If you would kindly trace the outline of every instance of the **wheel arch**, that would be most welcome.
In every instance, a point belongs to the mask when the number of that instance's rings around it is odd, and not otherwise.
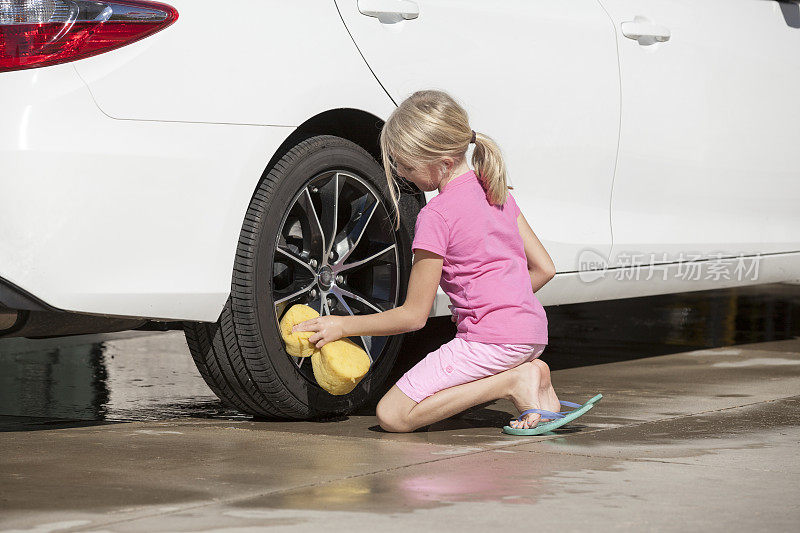
[[[351,141],[365,149],[378,163],[382,167],[382,161],[379,140],[380,133],[385,121],[369,112],[352,108],[337,108],[321,112],[311,117],[296,128],[277,149],[271,158],[265,170],[265,175],[285,153],[293,146],[305,139],[317,135],[334,135]],[[413,190],[414,195],[418,194],[423,196],[422,202],[424,203],[424,193],[411,182],[406,182]]]
[[[354,108],[336,108],[317,113],[295,128],[275,150],[259,178],[252,187],[250,202],[256,193],[262,180],[266,177],[280,159],[294,146],[306,139],[319,135],[332,135],[349,140],[367,151],[375,160],[379,166],[383,168],[379,139],[380,133],[385,121],[372,113]],[[410,181],[404,179],[399,207],[401,216],[418,212],[427,202],[425,193]],[[410,209],[408,203],[414,204]],[[244,221],[244,212],[241,219]],[[415,227],[412,221],[411,228]]]

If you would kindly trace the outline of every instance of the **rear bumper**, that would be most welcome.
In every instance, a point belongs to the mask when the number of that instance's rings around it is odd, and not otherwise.
[[[232,268],[241,225],[253,191],[272,154],[294,128],[112,119],[100,111],[71,63],[49,67],[5,73],[0,77],[0,99],[3,103],[3,119],[0,124],[0,274],[0,303],[21,309],[42,308],[116,316],[174,320],[216,321],[230,292]]]

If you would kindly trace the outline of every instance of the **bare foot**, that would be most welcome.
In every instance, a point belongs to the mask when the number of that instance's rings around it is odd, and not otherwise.
[[[509,397],[520,412],[532,408],[547,410],[555,412],[560,411],[560,403],[551,383],[549,366],[538,358],[520,365],[514,369],[517,373],[516,384]],[[513,419],[508,425],[513,428],[531,428],[536,426],[542,417],[540,413],[529,413],[519,422]]]

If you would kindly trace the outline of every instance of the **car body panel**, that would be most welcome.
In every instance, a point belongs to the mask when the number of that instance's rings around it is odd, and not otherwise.
[[[785,18],[779,2],[743,0],[705,0],[700,2],[601,0],[617,27],[622,81],[622,119],[620,149],[612,195],[613,248],[610,266],[642,262],[661,262],[800,250],[800,165],[796,156],[800,140],[800,109],[797,105],[800,71],[800,30]],[[672,32],[668,41],[642,44],[621,34],[621,25],[639,16]],[[798,4],[786,4],[797,13]]]
[[[309,0],[301,2],[270,0],[227,0],[222,4],[208,0],[178,0],[169,3],[181,14],[175,23],[150,37],[115,50],[75,62],[75,68],[88,85],[98,106],[110,117],[128,119],[263,125],[297,126],[316,114],[335,108],[354,108],[385,117],[392,111],[393,104],[363,61],[344,26],[332,0]]]
[[[611,249],[610,196],[617,148],[620,108],[619,78],[614,30],[608,16],[596,0],[543,1],[513,0],[491,4],[481,0],[461,0],[455,9],[453,2],[439,0],[419,1],[419,17],[410,20],[384,21],[361,13],[357,0],[337,0],[342,16],[367,63],[397,103],[419,88],[442,88],[453,94],[468,111],[473,129],[493,137],[500,145],[508,170],[508,182],[527,219],[550,254],[558,272],[578,271],[580,251],[588,246],[607,256]]]
[[[216,320],[229,294],[233,261],[244,214],[258,180],[277,146],[290,134],[293,128],[109,119],[97,107],[70,63],[33,70],[5,73],[0,80],[0,97],[7,109],[0,125],[0,270],[1,276],[57,309],[101,314],[171,319]]]

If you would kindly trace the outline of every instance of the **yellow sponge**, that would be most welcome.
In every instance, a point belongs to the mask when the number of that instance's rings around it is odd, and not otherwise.
[[[352,391],[369,370],[370,362],[368,355],[362,348],[348,338],[343,338],[327,343],[318,349],[308,340],[315,332],[311,331],[303,332],[292,332],[292,327],[301,322],[320,316],[318,312],[309,306],[302,304],[294,304],[284,315],[280,323],[280,330],[288,353],[293,356],[306,357],[311,356],[312,368],[317,383],[325,390],[333,395],[343,395]]]
[[[352,391],[369,370],[370,362],[368,355],[362,348],[346,337],[324,344],[319,351],[311,356],[312,365],[315,378],[318,384],[332,395],[343,395]]]
[[[303,331],[292,332],[292,327],[297,324],[320,316],[318,312],[308,305],[300,304],[295,304],[286,312],[280,322],[280,331],[288,353],[295,357],[309,357],[317,350],[314,344],[308,340],[315,332],[311,331],[301,332]]]

